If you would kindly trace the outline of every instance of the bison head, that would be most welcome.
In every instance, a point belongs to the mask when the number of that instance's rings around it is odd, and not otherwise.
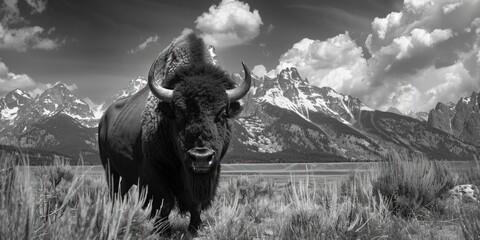
[[[148,78],[148,85],[154,96],[161,100],[157,107],[163,118],[169,123],[167,129],[159,130],[169,132],[176,157],[181,162],[182,172],[191,184],[187,184],[190,188],[192,195],[202,195],[211,193],[215,187],[208,183],[202,183],[202,179],[216,182],[220,168],[219,164],[227,149],[230,141],[232,128],[232,118],[239,114],[242,108],[238,101],[247,94],[251,85],[251,78],[249,69],[242,63],[245,73],[245,78],[241,85],[237,87],[225,71],[210,63],[201,62],[179,67],[169,76],[162,80],[162,87],[154,81],[154,77],[156,62],[152,65]]]

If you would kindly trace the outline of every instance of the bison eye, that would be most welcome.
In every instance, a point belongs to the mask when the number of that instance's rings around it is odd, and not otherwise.
[[[215,117],[215,122],[221,122],[226,121],[224,120],[228,117],[226,111],[226,110],[227,109],[223,108],[217,113],[216,119]]]

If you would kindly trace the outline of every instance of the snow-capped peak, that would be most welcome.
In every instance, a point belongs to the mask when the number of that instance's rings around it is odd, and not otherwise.
[[[101,114],[113,103],[117,100],[126,97],[130,96],[139,91],[146,86],[147,82],[148,81],[144,78],[140,76],[131,80],[130,80],[126,86],[115,94],[107,98],[105,102],[102,105],[96,112],[98,112],[94,115],[101,117]]]
[[[449,102],[445,105],[451,110],[453,110],[455,108],[456,104],[452,102]]]
[[[13,91],[12,92],[16,94],[25,98],[30,99],[32,98],[28,92],[21,90],[17,88],[18,89],[16,89]]]
[[[259,87],[256,91],[256,97],[262,102],[266,102],[287,109],[291,110],[308,119],[311,112],[322,112],[346,124],[353,124],[360,111],[372,111],[374,110],[366,106],[358,100],[347,95],[343,95],[338,93],[332,89],[327,87],[320,88],[310,85],[306,79],[302,79],[296,68],[292,67],[288,67],[280,71],[276,78],[272,79],[265,79],[264,84]]]
[[[19,89],[15,89],[2,98],[0,98],[0,112],[1,110],[0,119],[3,120],[12,120],[16,117],[18,109],[24,105],[28,102],[31,101],[32,97],[26,92],[23,91]]]
[[[28,93],[23,91],[19,89],[15,89],[0,99],[0,123],[4,123],[0,130],[1,130],[8,125],[12,125],[14,120],[18,115],[18,110],[33,99]]]
[[[290,67],[292,68],[287,68],[281,71],[281,73],[280,73],[283,77],[292,79],[293,80],[302,80],[298,71],[295,67]]]

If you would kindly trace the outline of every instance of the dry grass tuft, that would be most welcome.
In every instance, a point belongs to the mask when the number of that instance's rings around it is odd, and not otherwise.
[[[152,233],[153,228],[152,221],[148,219],[149,208],[142,210],[146,195],[133,190],[125,201],[110,198],[102,181],[87,179],[83,175],[75,177],[73,168],[67,164],[57,162],[54,166],[41,168],[38,173],[32,174],[28,166],[15,166],[15,157],[3,155],[1,160],[2,164],[0,172],[0,218],[2,222],[0,226],[0,235],[6,239],[146,239],[155,237]],[[36,175],[36,179],[30,179],[31,175]]]

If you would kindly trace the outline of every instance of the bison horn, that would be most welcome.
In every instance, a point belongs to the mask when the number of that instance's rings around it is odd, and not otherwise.
[[[233,89],[231,89],[227,90],[227,94],[228,96],[229,102],[234,102],[240,99],[245,96],[248,92],[250,88],[251,84],[251,75],[249,70],[243,62],[242,61],[242,65],[244,69],[245,74],[245,78],[241,85]]]
[[[163,87],[158,85],[155,80],[155,67],[157,63],[158,59],[154,61],[154,62],[151,66],[148,76],[148,85],[150,90],[153,94],[156,97],[161,100],[166,102],[170,102],[172,98],[173,94],[173,90],[167,89]]]

